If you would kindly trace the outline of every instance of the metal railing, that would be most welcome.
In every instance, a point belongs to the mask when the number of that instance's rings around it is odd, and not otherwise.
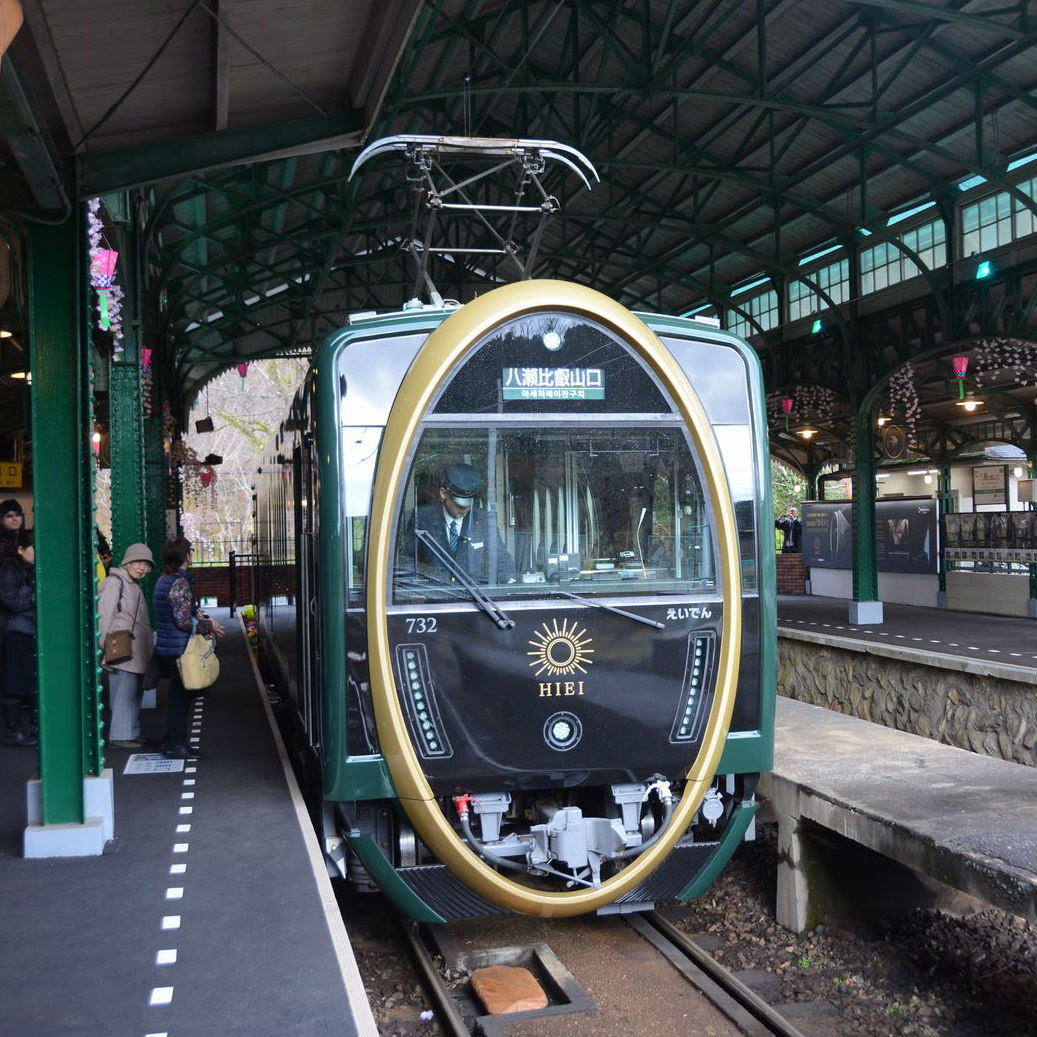
[[[259,558],[258,554],[251,552],[241,552],[231,549],[228,556],[229,576],[230,614],[233,617],[239,604],[252,604],[255,600],[255,582],[256,568]],[[240,571],[243,566],[248,566],[247,588],[241,587]],[[238,598],[240,590],[247,590],[247,596],[242,600]]]

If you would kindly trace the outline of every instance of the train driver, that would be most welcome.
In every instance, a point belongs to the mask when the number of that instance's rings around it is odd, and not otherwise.
[[[517,576],[515,564],[502,539],[495,518],[486,509],[475,506],[475,497],[482,488],[483,480],[477,469],[467,463],[455,463],[445,466],[437,492],[438,502],[419,506],[416,510],[413,529],[426,529],[471,577],[480,582],[488,582],[491,560],[495,557],[495,583],[515,583]],[[418,563],[441,569],[446,568],[420,540],[415,541]]]

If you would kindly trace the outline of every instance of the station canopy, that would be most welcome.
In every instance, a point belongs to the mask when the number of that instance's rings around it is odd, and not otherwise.
[[[210,377],[243,360],[309,352],[354,311],[397,307],[429,288],[416,272],[422,259],[440,296],[464,300],[502,280],[514,280],[525,258],[535,274],[585,282],[636,309],[681,313],[704,306],[718,312],[756,278],[792,278],[804,256],[873,233],[880,241],[890,215],[932,200],[943,206],[969,176],[1001,184],[1012,161],[1035,146],[1034,56],[1037,30],[1031,4],[986,0],[655,0],[508,2],[501,0],[313,0],[298,4],[272,0],[117,0],[101,5],[75,0],[21,0],[26,21],[2,63],[0,185],[7,217],[55,218],[78,201],[129,192],[105,210],[112,224],[140,217],[144,336],[158,349],[169,383],[189,402]],[[374,155],[351,177],[361,146],[391,134],[552,139],[589,158],[601,182],[556,163],[537,175],[544,194],[504,228],[465,211],[441,207],[430,225],[427,186],[402,151]],[[481,204],[512,204],[518,184],[512,175],[498,177]],[[463,157],[442,156],[441,172],[454,187],[471,173]]]

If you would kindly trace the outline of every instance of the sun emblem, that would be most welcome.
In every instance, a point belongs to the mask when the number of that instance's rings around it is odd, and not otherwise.
[[[544,622],[529,643],[533,650],[526,653],[532,657],[530,667],[538,667],[535,677],[546,673],[550,676],[571,675],[577,671],[586,674],[586,668],[594,661],[588,657],[593,654],[594,649],[589,647],[592,639],[574,622],[563,620],[561,626],[556,618],[551,624]]]

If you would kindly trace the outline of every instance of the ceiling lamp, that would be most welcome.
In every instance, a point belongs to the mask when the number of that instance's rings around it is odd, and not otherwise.
[[[970,396],[970,397],[962,399],[956,402],[956,405],[963,408],[967,412],[972,413],[982,404],[982,400]]]
[[[817,434],[818,430],[810,427],[805,427],[797,430],[798,435],[805,440],[809,440]]]

